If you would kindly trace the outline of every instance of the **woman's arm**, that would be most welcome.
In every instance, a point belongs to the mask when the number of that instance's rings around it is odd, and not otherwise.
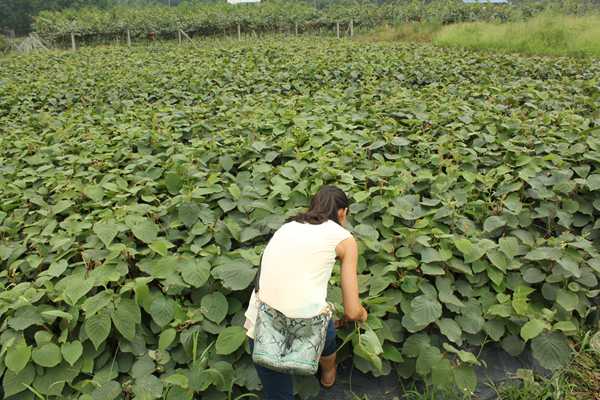
[[[336,247],[336,255],[341,261],[341,283],[345,320],[366,321],[367,317],[367,312],[360,302],[358,284],[357,271],[358,253],[357,244],[353,236],[339,243]]]

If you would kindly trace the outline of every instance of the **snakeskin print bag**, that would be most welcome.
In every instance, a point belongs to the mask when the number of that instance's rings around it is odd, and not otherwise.
[[[312,375],[316,373],[319,363],[319,359],[324,348],[328,324],[333,315],[333,307],[329,304],[321,314],[311,318],[290,318],[266,304],[258,300],[258,314],[255,326],[255,337],[252,358],[255,363],[270,369],[284,373],[300,375]]]

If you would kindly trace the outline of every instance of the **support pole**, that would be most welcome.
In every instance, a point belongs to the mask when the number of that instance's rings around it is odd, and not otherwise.
[[[131,30],[127,29],[127,43],[128,47],[131,47],[131,38],[130,31]]]
[[[353,37],[354,35],[354,28],[353,19],[351,19],[350,22],[350,37]]]
[[[340,24],[338,21],[336,24],[336,33],[338,40],[340,37]]]
[[[187,39],[191,42],[193,42],[190,36],[182,30],[179,30],[179,34]]]
[[[296,21],[295,26],[295,34],[297,37],[298,33],[298,24]]]
[[[239,22],[237,25],[238,40],[242,41],[241,40],[241,26]]]
[[[75,35],[72,31],[71,33],[71,38],[72,50],[74,51],[76,50],[76,46]]]
[[[178,42],[180,46],[182,43],[182,39],[181,30],[179,30],[178,33]]]

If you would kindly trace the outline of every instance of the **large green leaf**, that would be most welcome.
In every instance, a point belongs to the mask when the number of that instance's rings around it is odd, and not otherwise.
[[[231,353],[238,349],[242,344],[245,340],[246,336],[246,332],[244,328],[239,326],[232,326],[226,328],[220,332],[217,338],[216,344],[216,348],[217,354],[226,355]]]
[[[8,369],[4,374],[2,383],[5,397],[8,397],[27,390],[27,386],[32,384],[35,377],[35,370],[33,364],[29,363],[19,373],[15,373]]]
[[[9,347],[7,351],[5,356],[4,363],[9,370],[17,374],[26,366],[30,359],[31,355],[31,347],[27,345],[25,341],[20,341],[14,345]]]
[[[542,333],[547,327],[547,325],[544,321],[537,319],[533,319],[525,323],[521,328],[521,336],[525,342],[536,337]]]
[[[37,364],[41,366],[49,368],[58,365],[62,359],[60,348],[54,343],[46,343],[39,347],[33,349],[31,356],[32,360]]]
[[[109,247],[112,242],[118,233],[119,231],[119,225],[113,221],[107,221],[105,222],[99,222],[93,225],[93,229],[94,233],[99,237],[106,247]]]
[[[111,319],[107,311],[101,311],[91,316],[86,318],[83,327],[87,336],[92,342],[95,348],[98,349],[102,343],[106,340],[110,332],[111,328]]]
[[[533,355],[543,368],[551,370],[556,370],[565,366],[569,360],[571,355],[571,351],[566,339],[562,333],[550,332],[539,336],[532,340],[531,348],[532,346]]]
[[[111,314],[112,321],[116,329],[128,340],[134,340],[136,333],[136,325],[141,322],[141,315],[139,307],[133,300],[125,298],[121,298]]]
[[[422,295],[415,298],[411,301],[412,312],[410,316],[415,322],[421,325],[427,325],[435,321],[441,317],[442,311],[442,306],[437,300],[426,295]]]
[[[210,271],[211,265],[206,261],[186,258],[178,261],[177,265],[177,269],[179,270],[184,281],[189,284],[196,288],[201,287],[206,283],[210,276]]]
[[[241,260],[234,260],[229,263],[220,265],[212,269],[211,273],[213,277],[222,281],[224,287],[231,290],[242,290],[248,287],[253,280],[257,272],[250,264]]]
[[[74,341],[67,343],[62,344],[61,349],[61,353],[64,359],[72,366],[73,366],[81,356],[83,352],[83,348],[82,344],[78,340],[74,340]]]
[[[223,320],[227,314],[228,310],[228,303],[226,297],[222,293],[218,292],[214,292],[203,297],[201,301],[201,310],[204,315],[209,319],[215,323],[220,324]]]

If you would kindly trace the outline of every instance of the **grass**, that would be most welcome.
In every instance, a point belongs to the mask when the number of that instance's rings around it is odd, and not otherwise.
[[[357,36],[356,40],[363,43],[384,42],[409,41],[412,42],[431,42],[438,31],[442,28],[442,24],[426,23],[410,23],[396,26],[385,25],[372,31]]]
[[[446,26],[436,32],[432,40],[434,44],[445,46],[456,46],[479,50],[486,50],[544,55],[593,56],[600,57],[600,15],[580,17],[549,15],[542,15],[526,21],[501,24],[479,22],[458,24]]]
[[[553,374],[550,378],[536,377],[532,374],[527,377],[521,376],[522,380],[521,385],[507,384],[495,388],[499,400],[600,400],[600,352],[590,346],[589,334],[579,340],[572,359],[569,365]]]
[[[577,338],[571,362],[564,368],[547,377],[536,376],[531,370],[518,370],[516,376],[511,376],[506,382],[498,386],[491,386],[496,393],[496,400],[600,400],[600,345],[590,346],[590,332],[583,337]],[[451,390],[445,390],[431,386],[420,387],[414,386],[405,389],[399,400],[466,400],[470,398],[462,396]],[[600,343],[600,334],[599,332],[596,343]]]

